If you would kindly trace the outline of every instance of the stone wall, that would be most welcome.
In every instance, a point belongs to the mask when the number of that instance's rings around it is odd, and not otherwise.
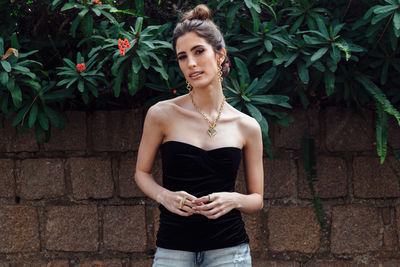
[[[33,133],[23,134],[15,141],[14,130],[6,120],[0,128],[0,266],[136,266],[151,266],[155,246],[158,212],[156,203],[145,197],[134,183],[133,178],[137,150],[140,138],[144,111],[97,111],[93,113],[69,112],[65,131],[53,130],[51,142],[41,145],[37,145]],[[362,117],[341,108],[334,107],[323,110],[296,110],[292,113],[296,121],[287,128],[274,126],[271,131],[275,161],[265,158],[265,206],[260,213],[244,216],[251,243],[254,266],[400,266],[399,240],[400,234],[400,192],[398,180],[387,164],[379,165],[374,144],[374,126],[375,116],[372,111],[365,110]],[[300,140],[305,131],[314,134],[317,140],[318,156],[316,191],[322,199],[328,227],[324,231],[316,218],[300,157]],[[392,120],[389,131],[391,145],[400,150],[400,132]],[[239,191],[246,192],[242,169],[239,174],[237,187]],[[159,182],[161,177],[159,159],[156,164],[154,174]],[[396,169],[400,169],[395,160],[391,157],[387,158]]]

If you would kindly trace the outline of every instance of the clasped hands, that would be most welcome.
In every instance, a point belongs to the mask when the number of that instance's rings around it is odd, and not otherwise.
[[[214,193],[204,196],[198,198],[188,193],[183,191],[177,192],[169,192],[168,196],[165,197],[162,205],[172,212],[182,216],[190,216],[194,214],[199,214],[204,216],[210,219],[216,219],[232,210],[237,207],[237,193],[233,192],[222,192]]]

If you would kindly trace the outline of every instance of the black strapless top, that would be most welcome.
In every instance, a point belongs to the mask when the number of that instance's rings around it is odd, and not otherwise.
[[[163,177],[163,186],[169,190],[174,191],[185,191],[197,197],[205,196],[215,192],[233,192],[234,190],[237,173],[241,159],[241,149],[236,147],[223,147],[210,150],[206,150],[190,144],[177,141],[167,141],[160,146],[162,159]],[[235,209],[217,219],[209,219],[202,215],[196,214],[186,217],[175,214],[167,210],[164,206],[160,205],[160,224],[156,243],[158,247],[196,252],[201,251],[228,247],[249,242],[248,237],[245,231],[244,224],[241,217],[240,211]]]

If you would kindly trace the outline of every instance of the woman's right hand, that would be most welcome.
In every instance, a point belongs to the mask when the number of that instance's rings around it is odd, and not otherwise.
[[[167,190],[168,191],[165,191],[160,200],[160,204],[161,204],[167,209],[171,212],[177,214],[181,216],[189,216],[197,212],[193,208],[193,207],[198,205],[193,202],[197,199],[197,198],[184,191],[181,191],[175,192]]]

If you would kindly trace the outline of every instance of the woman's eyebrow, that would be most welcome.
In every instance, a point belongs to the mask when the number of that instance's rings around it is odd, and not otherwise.
[[[204,45],[199,44],[201,45],[197,45],[191,48],[191,52],[192,51],[197,48],[202,46]],[[179,54],[183,54],[186,53],[182,51],[182,52],[177,53],[177,56],[181,55]]]

